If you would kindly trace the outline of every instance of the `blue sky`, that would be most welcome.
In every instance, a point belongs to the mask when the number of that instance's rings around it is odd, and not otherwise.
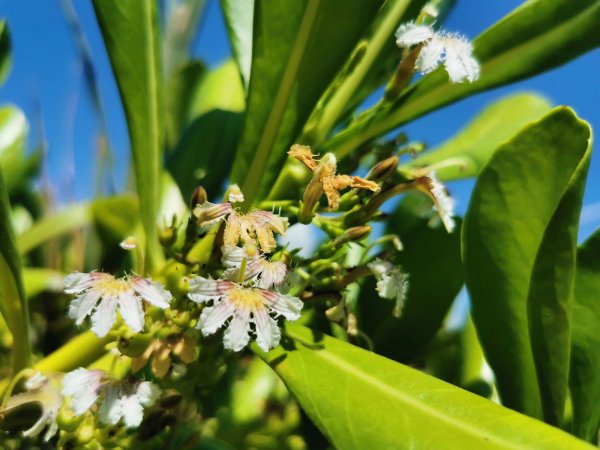
[[[0,104],[13,103],[23,109],[32,126],[30,142],[34,146],[40,139],[39,128],[42,123],[48,147],[47,173],[59,198],[66,201],[90,198],[94,192],[94,169],[98,126],[90,100],[85,89],[81,65],[58,1],[36,0],[0,0],[0,17],[8,19],[13,41],[13,66],[8,79],[0,89]],[[550,99],[552,103],[569,105],[595,128],[600,130],[600,92],[596,75],[600,66],[600,51],[596,50],[567,65],[532,79],[470,98],[413,122],[404,128],[411,139],[424,141],[433,147],[455,133],[486,104],[507,94],[518,91],[533,90]],[[122,109],[90,1],[73,2],[92,50],[102,98],[107,112],[110,143],[115,152],[117,189],[124,188],[128,166],[128,142]],[[458,0],[456,7],[446,21],[445,28],[473,38],[521,3],[515,0]],[[213,66],[226,59],[231,52],[217,0],[209,0],[207,12],[194,45],[194,54]],[[580,236],[584,237],[600,225],[600,157],[594,154],[588,180]],[[472,181],[451,183],[450,188],[458,200],[458,211],[465,212]]]

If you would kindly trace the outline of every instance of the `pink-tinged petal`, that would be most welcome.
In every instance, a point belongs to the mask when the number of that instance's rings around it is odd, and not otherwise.
[[[426,41],[433,37],[434,33],[431,27],[422,25],[418,25],[412,22],[400,26],[396,32],[396,44],[400,47],[410,47]]]
[[[123,414],[123,407],[121,397],[122,395],[121,390],[117,384],[113,383],[108,387],[105,399],[99,411],[100,420],[105,423],[109,423],[114,425],[118,423]]]
[[[133,332],[138,333],[144,328],[144,313],[141,300],[132,292],[120,294],[118,303],[121,316],[125,322]]]
[[[222,220],[233,211],[232,204],[228,202],[218,204],[214,204],[209,202],[205,202],[196,206],[193,213],[198,219],[198,225],[202,227],[207,227],[216,223]]]
[[[258,309],[253,312],[253,317],[256,328],[256,342],[261,349],[266,352],[278,345],[281,337],[281,333],[276,321],[270,317],[265,309]]]
[[[101,295],[97,290],[91,289],[78,297],[71,301],[69,308],[68,314],[71,319],[75,320],[75,323],[79,326],[83,321],[92,311]]]
[[[92,286],[93,280],[91,274],[85,273],[76,272],[68,275],[64,278],[64,292],[68,294],[77,294],[82,292],[88,289]]]
[[[104,296],[101,300],[92,316],[92,331],[99,337],[104,337],[112,327],[116,320],[116,312],[118,301],[118,297],[110,296]]]
[[[265,289],[270,289],[273,287],[279,287],[284,283],[289,269],[285,263],[277,261],[270,262],[266,261],[262,261],[261,268],[262,272],[256,286]]]
[[[281,235],[285,234],[285,232],[288,226],[288,221],[287,217],[282,217],[273,213],[267,211],[259,210],[255,210],[249,214],[252,218],[257,219],[263,224],[267,224],[273,229]]]
[[[235,352],[241,351],[248,344],[250,337],[249,333],[250,331],[250,310],[245,308],[236,309],[234,316],[225,333],[223,340],[224,348],[229,349]]]
[[[101,391],[105,385],[104,377],[105,373],[99,370],[88,370],[83,368],[79,368],[70,372],[65,375],[62,382],[63,386],[62,393],[65,396],[72,396],[72,400],[71,407],[75,415],[80,415],[87,411],[96,401]]]
[[[235,308],[233,304],[226,300],[224,300],[211,307],[207,307],[202,310],[202,313],[197,325],[196,328],[200,329],[203,335],[207,336],[215,333],[234,312]]]
[[[287,320],[292,321],[297,320],[300,316],[301,311],[304,303],[298,298],[290,295],[285,295],[272,291],[260,289],[260,293],[265,300],[265,304],[278,315],[283,315]]]
[[[213,300],[217,300],[225,296],[232,289],[236,287],[234,283],[228,280],[215,280],[198,276],[189,281],[190,290],[187,296],[193,301],[199,303],[204,303]]]
[[[160,308],[164,309],[168,308],[172,297],[171,293],[164,288],[160,283],[137,276],[133,276],[128,281],[131,287],[145,300],[151,304]]]

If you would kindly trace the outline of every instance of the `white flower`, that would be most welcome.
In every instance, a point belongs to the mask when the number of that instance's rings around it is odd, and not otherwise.
[[[138,243],[136,238],[132,236],[130,236],[123,240],[119,245],[122,249],[130,251],[135,249],[136,248]]]
[[[228,192],[228,196],[227,200],[232,203],[243,202],[244,202],[244,196],[241,190],[237,184],[234,184],[229,187]]]
[[[100,272],[84,273],[75,272],[65,277],[65,293],[78,295],[70,304],[68,315],[75,321],[77,325],[81,325],[86,316],[92,315],[92,331],[99,337],[105,336],[112,327],[116,320],[116,311],[118,306],[122,318],[129,327],[135,332],[140,332],[144,326],[144,312],[142,306],[142,299],[157,307],[164,309],[168,307],[172,297],[160,284],[138,276],[134,276],[123,279],[116,278],[109,274]]]
[[[368,266],[375,276],[377,280],[376,289],[380,297],[391,300],[395,300],[393,315],[396,317],[400,317],[402,309],[404,305],[409,287],[408,274],[404,273],[399,265],[395,267],[389,262],[377,258],[372,262]]]
[[[143,407],[152,405],[160,394],[160,389],[152,383],[147,381],[128,380],[110,380],[104,371],[79,368],[66,374],[63,380],[63,395],[72,397],[71,407],[75,415],[82,415],[100,399],[102,403],[98,411],[100,419],[105,423],[116,424],[122,419],[127,427],[138,427],[143,419]]]
[[[283,285],[288,273],[288,268],[285,263],[278,261],[268,261],[262,257],[255,246],[250,244],[243,247],[238,247],[229,245],[225,245],[221,248],[223,255],[221,261],[227,268],[224,273],[224,278],[236,282],[244,282],[253,281],[255,287],[259,287],[265,289],[269,289]],[[247,263],[244,274],[244,280],[239,280],[239,274],[244,258]]]
[[[453,218],[455,205],[454,198],[450,197],[446,188],[437,178],[435,172],[431,171],[427,176],[421,178],[422,182],[418,186],[418,188],[428,194],[432,200],[448,233],[452,233],[455,228],[455,222]]]
[[[288,320],[293,321],[299,318],[303,303],[299,298],[259,288],[243,286],[228,280],[216,280],[197,277],[190,281],[190,287],[189,298],[198,303],[213,301],[212,306],[204,307],[197,326],[205,336],[213,334],[231,318],[224,335],[224,347],[236,351],[242,350],[248,343],[250,338],[251,324],[254,324],[254,332],[257,344],[265,351],[277,347],[281,336],[277,323],[271,315],[277,316],[282,315]]]
[[[57,419],[58,412],[62,404],[63,399],[59,389],[60,382],[56,379],[56,375],[47,377],[39,372],[36,372],[32,377],[25,382],[24,386],[26,391],[12,396],[7,401],[0,411],[0,414],[4,416],[26,404],[37,403],[41,406],[42,413],[36,422],[28,429],[22,432],[23,437],[37,437],[47,425],[47,429],[44,435],[43,439],[46,443],[55,435],[58,430]]]
[[[401,47],[409,47],[419,44],[423,44],[415,65],[417,70],[425,74],[435,70],[443,60],[452,83],[460,83],[466,80],[473,82],[479,78],[480,70],[479,64],[473,55],[473,49],[471,43],[463,37],[455,33],[439,32],[434,32],[431,27],[412,23],[400,25],[396,33],[396,44]]]

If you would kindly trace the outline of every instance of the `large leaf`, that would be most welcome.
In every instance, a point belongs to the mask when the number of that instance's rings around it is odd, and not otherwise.
[[[29,318],[27,301],[21,275],[21,260],[16,245],[10,215],[10,206],[7,193],[1,169],[0,171],[0,310],[13,336],[13,368],[15,373],[29,366],[31,361],[31,347],[29,339]]]
[[[578,249],[575,294],[575,303],[573,308],[571,362],[570,389],[573,408],[573,430],[576,435],[590,441],[596,442],[598,430],[600,426],[600,384],[599,380],[600,368],[600,331],[600,230],[598,230]]]
[[[397,261],[405,272],[409,274],[409,286],[407,298],[400,318],[394,317],[392,313],[394,303],[377,297],[373,282],[367,283],[363,286],[358,303],[361,315],[361,328],[371,336],[376,352],[399,361],[409,361],[421,352],[434,336],[440,327],[453,301],[463,285],[463,274],[460,251],[460,234],[456,232],[449,235],[441,225],[435,228],[430,227],[427,218],[414,217],[414,198],[408,198],[401,203],[392,216],[387,232],[398,234],[405,248],[399,253]],[[423,195],[426,204],[425,208],[431,212],[431,204]]]
[[[0,83],[2,83],[6,77],[10,69],[11,61],[11,43],[9,30],[5,20],[0,20]]]
[[[280,376],[312,420],[329,439],[335,448],[348,449],[433,448],[456,449],[484,448],[489,449],[561,449],[594,448],[566,433],[508,409],[416,370],[330,337],[319,334],[298,325],[287,326],[286,332],[290,339],[284,345],[266,354],[256,350],[260,355]]]
[[[239,1],[233,0],[221,0],[221,4],[226,21],[233,52],[244,87],[247,89],[249,83],[251,70],[252,55],[253,20],[255,4],[254,0]]]
[[[255,2],[251,77],[248,92],[248,104],[243,133],[234,164],[232,179],[241,185],[248,206],[265,194],[272,184],[286,158],[286,153],[321,94],[343,64],[381,4],[380,0],[359,0],[351,2],[339,0],[306,0],[291,2],[283,2],[276,0]]]
[[[488,106],[460,131],[438,147],[409,162],[408,167],[432,166],[440,179],[447,180],[475,177],[497,148],[503,143],[512,137],[526,125],[539,119],[551,109],[549,102],[536,94],[528,93],[521,93],[508,96]]]
[[[162,152],[164,124],[163,113],[161,50],[159,43],[159,27],[156,1],[150,0],[142,0],[134,2],[124,2],[116,0],[94,0],[94,6],[122,100],[128,125],[137,191],[140,199],[140,213],[145,231],[147,267],[153,267],[154,261],[161,255],[157,237],[156,218],[158,208],[159,186],[159,171]]]
[[[582,193],[590,152],[590,129],[587,123],[580,121],[569,108],[559,107],[539,121],[529,126],[498,150],[481,172],[474,190],[463,228],[463,256],[467,286],[472,299],[473,317],[487,358],[494,371],[503,404],[536,417],[542,417],[542,405],[545,419],[557,423],[562,415],[566,396],[570,341],[570,319],[575,258],[576,232]]]
[[[525,3],[479,36],[473,43],[475,53],[481,64],[481,76],[476,83],[451,84],[443,68],[436,70],[413,85],[393,104],[383,103],[364,114],[346,129],[326,144],[324,150],[333,151],[341,158],[362,144],[400,125],[450,103],[473,94],[535,75],[563,64],[600,45],[600,0],[532,0]]]

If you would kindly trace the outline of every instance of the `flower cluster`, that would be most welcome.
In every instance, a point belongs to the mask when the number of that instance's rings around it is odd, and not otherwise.
[[[474,58],[472,45],[468,40],[457,34],[445,32],[435,32],[431,26],[419,25],[411,22],[400,26],[396,33],[396,44],[400,47],[408,48],[418,45],[422,45],[415,67],[419,72],[425,74],[435,70],[443,61],[452,83],[459,83],[465,81],[474,82],[479,78],[480,68],[478,61]]]

